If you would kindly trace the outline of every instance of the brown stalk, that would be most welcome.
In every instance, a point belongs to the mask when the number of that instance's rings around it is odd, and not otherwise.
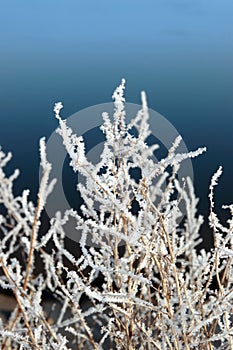
[[[36,225],[40,215],[40,194],[38,194],[38,201],[36,210],[32,227],[31,237],[29,254],[25,277],[23,285],[23,289],[26,290],[29,277],[30,277],[30,272],[33,259],[34,252],[34,248],[36,231]],[[21,308],[18,306],[17,308],[15,317],[11,324],[10,329],[10,331],[13,331],[14,328],[21,311]],[[2,345],[2,350],[4,350],[7,342],[7,338],[6,338]],[[10,326],[9,325],[5,327],[7,328]]]
[[[16,292],[17,289],[20,293],[22,293],[15,282],[11,277],[6,266],[5,265],[1,257],[0,259],[1,265],[4,273],[9,282],[14,284],[15,288],[13,291],[14,294],[17,302],[18,304],[19,309],[23,316],[25,324],[27,328],[32,341],[33,346],[35,346],[38,350],[39,348],[36,343],[35,339],[26,314],[24,310],[24,308]],[[3,347],[2,348],[3,350]]]

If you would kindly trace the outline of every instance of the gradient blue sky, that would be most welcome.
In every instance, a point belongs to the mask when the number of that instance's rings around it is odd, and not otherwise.
[[[146,90],[148,97],[149,105],[168,119],[182,135],[187,145],[191,149],[206,145],[209,153],[193,161],[198,194],[203,197],[203,209],[207,202],[206,196],[210,177],[221,163],[224,167],[224,174],[217,194],[222,202],[231,202],[233,193],[232,187],[233,167],[232,163],[233,105],[233,0],[123,0],[114,1],[106,0],[63,0],[31,1],[33,0],[7,1],[0,0],[0,121],[0,142],[5,150],[12,150],[15,156],[12,166],[20,167],[24,173],[18,181],[19,187],[32,187],[32,194],[36,193],[38,169],[38,141],[41,136],[49,137],[57,125],[52,113],[54,102],[61,100],[65,107],[63,115],[67,116],[83,108],[99,103],[110,102],[112,93],[122,77],[126,78],[127,84],[126,97],[128,102],[140,103],[140,90]]]

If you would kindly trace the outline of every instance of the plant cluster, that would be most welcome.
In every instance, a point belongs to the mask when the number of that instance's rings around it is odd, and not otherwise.
[[[40,237],[41,216],[48,197],[56,184],[56,180],[50,180],[51,165],[47,160],[45,138],[40,139],[40,150],[42,174],[36,205],[29,200],[29,190],[24,190],[20,196],[14,196],[13,187],[18,171],[7,177],[4,169],[12,156],[0,150],[0,201],[1,211],[0,220],[1,242],[0,246],[1,288],[12,291],[17,304],[6,323],[0,321],[0,337],[1,349],[58,349],[130,349],[166,350],[201,349],[233,349],[232,307],[233,303],[233,280],[232,276],[233,240],[233,205],[224,206],[232,216],[224,227],[216,216],[214,205],[214,188],[222,171],[221,166],[214,175],[210,184],[210,209],[209,222],[214,238],[214,248],[209,252],[196,250],[200,242],[200,229],[204,218],[197,213],[197,200],[190,178],[183,179],[182,184],[176,176],[184,159],[196,157],[204,152],[204,148],[184,154],[178,152],[181,137],[176,138],[166,157],[156,162],[153,157],[158,145],[148,146],[146,141],[150,133],[148,108],[145,93],[142,93],[142,108],[129,124],[125,123],[124,94],[125,83],[124,79],[113,95],[115,110],[113,119],[103,112],[103,123],[101,127],[106,139],[99,164],[92,164],[86,157],[84,139],[75,135],[59,114],[63,104],[57,103],[54,109],[59,125],[58,132],[71,159],[70,164],[75,172],[79,172],[87,181],[77,185],[84,202],[81,207],[82,215],[72,208],[62,214],[58,212],[50,221],[50,226],[46,234]],[[82,255],[76,259],[64,245],[65,225],[70,219],[75,220],[77,229],[81,232],[80,245]],[[51,318],[45,307],[43,299],[44,291],[49,291],[60,308],[56,317]],[[45,273],[35,274],[37,259],[43,263]],[[103,280],[101,287],[97,287],[93,282],[101,276]],[[139,169],[140,177],[131,176],[134,168]],[[180,222],[182,214],[185,218]],[[88,240],[93,243],[89,247]],[[19,258],[23,253],[24,259]]]

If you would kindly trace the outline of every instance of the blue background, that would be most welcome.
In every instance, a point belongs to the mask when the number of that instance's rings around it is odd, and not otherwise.
[[[208,213],[208,188],[211,175],[215,172],[219,165],[223,165],[224,173],[216,190],[218,205],[232,202],[233,194],[232,184],[233,170],[232,160],[233,108],[233,0],[120,0],[116,1],[106,0],[85,1],[73,0],[22,1],[0,0],[0,143],[5,151],[13,151],[14,156],[10,169],[17,167],[21,169],[22,174],[17,182],[16,192],[25,187],[31,188],[32,199],[37,197],[39,159],[38,146],[39,138],[43,136],[49,137],[57,125],[53,112],[54,103],[61,100],[64,105],[63,116],[67,117],[81,109],[92,105],[111,101],[112,92],[124,76],[127,82],[126,96],[127,102],[140,103],[140,90],[146,90],[149,106],[163,115],[173,124],[183,137],[189,149],[195,149],[200,146],[207,146],[208,152],[193,162],[197,195],[201,198],[200,205],[201,212]]]

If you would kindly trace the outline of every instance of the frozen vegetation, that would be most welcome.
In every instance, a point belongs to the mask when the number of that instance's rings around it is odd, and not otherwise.
[[[155,162],[152,157],[157,145],[148,146],[145,141],[150,133],[148,110],[145,93],[142,93],[142,108],[131,122],[126,126],[124,104],[124,79],[113,95],[115,110],[113,118],[104,112],[102,129],[106,139],[99,164],[93,164],[86,158],[84,140],[75,135],[60,116],[61,102],[55,105],[54,111],[59,124],[58,132],[70,157],[70,164],[75,172],[79,171],[86,180],[86,184],[77,184],[84,201],[81,217],[73,208],[62,214],[58,212],[51,220],[48,232],[40,238],[41,215],[48,197],[56,184],[56,180],[50,179],[51,165],[47,159],[45,138],[40,139],[40,151],[42,174],[36,205],[29,200],[29,190],[24,190],[20,196],[14,196],[13,184],[18,175],[18,170],[8,177],[4,171],[12,155],[0,151],[0,219],[1,241],[0,247],[1,289],[12,291],[17,305],[7,321],[0,323],[0,337],[1,349],[100,349],[159,349],[163,350],[204,349],[233,349],[232,307],[233,303],[232,249],[233,217],[223,226],[215,213],[214,198],[214,189],[222,172],[221,166],[210,180],[209,194],[210,206],[209,223],[214,239],[214,247],[210,252],[196,250],[200,242],[200,228],[204,220],[197,212],[198,200],[195,195],[193,185],[189,178],[178,181],[177,174],[184,159],[196,157],[204,152],[204,148],[184,154],[177,153],[181,137],[176,139],[164,159]],[[77,228],[83,232],[79,243],[83,254],[77,259],[68,251],[64,243],[65,225],[70,218],[75,219]],[[49,291],[61,307],[57,317],[51,318],[45,309],[43,298],[43,291]],[[44,268],[44,274],[35,274],[35,266],[39,259]],[[137,181],[131,175],[131,168],[140,168],[140,177]],[[100,288],[92,283],[100,275],[104,280]],[[233,216],[233,204],[224,206]],[[92,239],[93,247],[87,246],[87,237]],[[136,213],[131,208],[136,203],[138,209]],[[82,306],[81,298],[86,300],[86,307]],[[24,260],[19,258],[21,252],[26,256]],[[180,224],[181,215],[185,215],[184,219]],[[184,212],[180,211],[181,202]],[[130,132],[134,128],[137,134]]]

